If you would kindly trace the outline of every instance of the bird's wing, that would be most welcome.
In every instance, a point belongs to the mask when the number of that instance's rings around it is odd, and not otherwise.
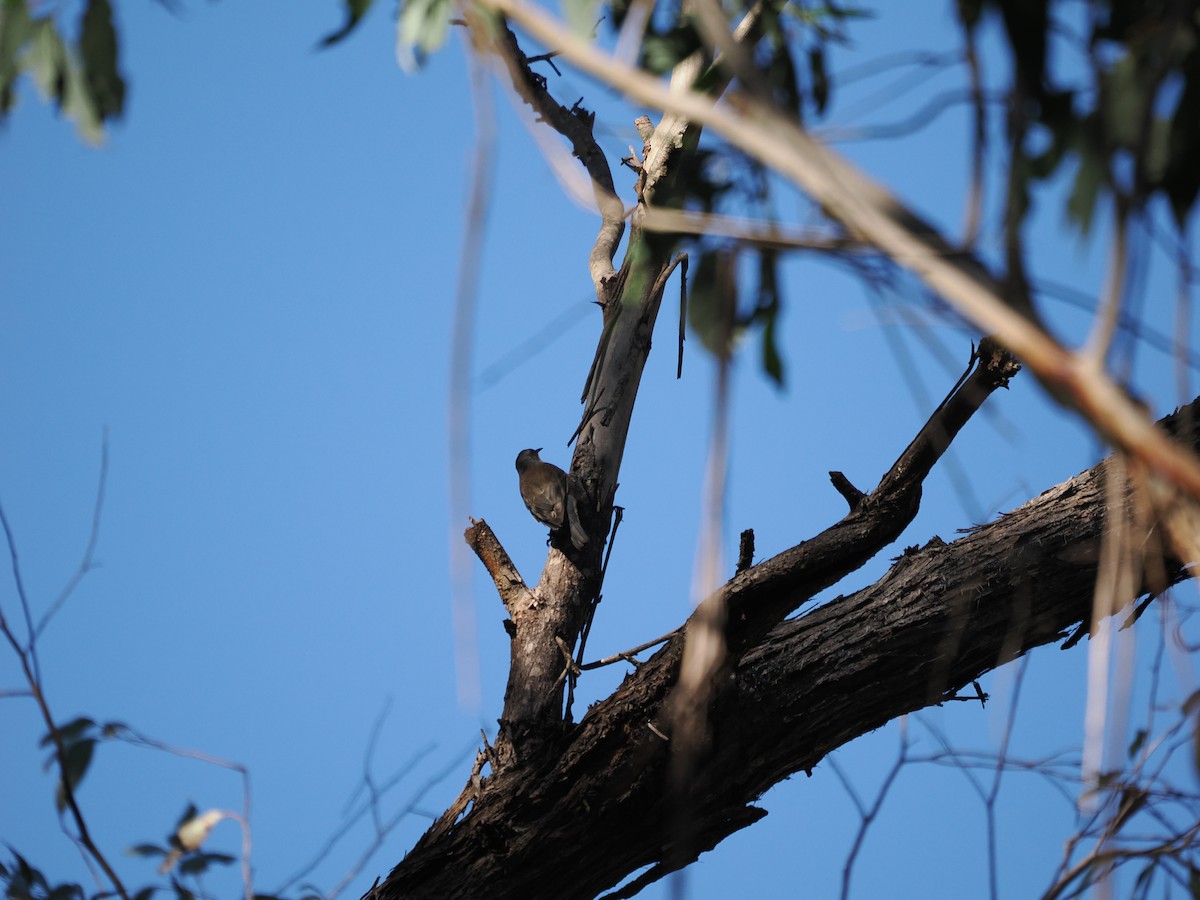
[[[561,527],[564,520],[564,491],[558,479],[554,478],[541,479],[539,485],[530,486],[523,482],[521,486],[522,497],[527,506],[536,519],[555,528]]]

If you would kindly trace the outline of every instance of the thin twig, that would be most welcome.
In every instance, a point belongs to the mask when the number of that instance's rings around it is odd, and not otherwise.
[[[667,641],[676,635],[681,630],[677,628],[652,640],[642,643],[637,646],[598,660],[577,666],[582,670],[590,670],[622,661],[634,661],[630,659],[636,654]]]
[[[108,428],[104,426],[102,440],[100,471],[90,533],[81,562],[67,584],[39,621],[34,634],[34,638],[39,637],[50,621],[71,595],[86,574],[96,567],[93,559],[98,538],[105,494],[109,459]]]
[[[92,839],[85,820],[76,799],[66,760],[66,750],[61,733],[51,713],[43,691],[36,649],[36,634],[32,621],[29,602],[21,576],[15,539],[2,505],[0,503],[0,522],[6,538],[15,586],[28,630],[28,644],[23,646],[11,629],[6,618],[0,608],[0,629],[16,654],[53,745],[63,799],[72,816],[78,833],[78,840],[112,883],[114,890],[125,900],[129,899],[123,884],[106,858]]]
[[[242,782],[242,810],[240,815],[232,816],[241,824],[242,836],[242,855],[241,864],[243,883],[246,900],[253,900],[252,869],[251,863],[252,841],[250,821],[251,805],[250,773],[246,766],[201,751],[176,746],[147,736],[121,723],[112,726],[112,737],[130,744],[164,752],[233,771],[239,774]]]

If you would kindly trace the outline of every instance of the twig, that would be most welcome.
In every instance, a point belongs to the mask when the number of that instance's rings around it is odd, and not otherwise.
[[[100,471],[90,533],[81,562],[67,584],[39,621],[33,635],[33,640],[40,636],[50,621],[71,595],[86,574],[97,566],[93,561],[95,548],[97,544],[104,500],[108,468],[109,454],[108,429],[104,427],[102,441]]]
[[[414,813],[419,803],[430,790],[460,766],[464,754],[460,753],[425,781],[406,806],[383,824],[382,830],[378,831],[373,839],[358,859],[335,886],[326,895],[326,900],[334,900],[359,874],[374,854],[383,844],[387,836],[406,816]]]
[[[828,759],[831,767],[848,794],[859,813],[861,822],[843,868],[841,896],[844,900],[849,897],[850,881],[854,864],[871,825],[877,816],[899,772],[908,761],[909,741],[906,720],[901,718],[900,727],[900,747],[897,756],[878,791],[869,810],[865,807],[845,774],[832,755]]]
[[[678,634],[681,629],[677,628],[663,635],[632,648],[592,662],[579,665],[578,668],[582,670],[589,670],[609,665],[623,660],[637,664],[636,660],[632,659],[635,654],[665,642]]]
[[[249,770],[242,764],[233,762],[196,750],[176,746],[149,737],[122,723],[116,723],[111,726],[113,738],[121,740],[132,745],[146,747],[230,770],[238,773],[242,782],[242,813],[233,817],[240,823],[242,834],[242,855],[241,864],[243,884],[246,900],[253,900],[255,893],[253,889],[251,860],[252,840],[250,823],[251,791]]]
[[[294,885],[316,868],[332,851],[339,840],[371,810],[372,801],[365,801],[355,810],[345,814],[345,818],[342,824],[332,833],[323,846],[308,863],[292,875],[273,892],[275,896],[281,897]],[[436,749],[436,745],[431,743],[418,751],[388,779],[378,787],[378,795],[380,799],[412,772],[416,766]],[[377,832],[383,828],[384,823],[380,820],[377,824]],[[351,802],[358,793],[356,789]]]
[[[36,649],[36,632],[33,626],[29,603],[22,579],[14,536],[2,505],[0,505],[0,524],[3,528],[8,548],[15,586],[28,630],[28,644],[22,647],[0,608],[0,629],[16,654],[53,745],[63,798],[78,831],[78,840],[107,876],[117,894],[128,900],[128,896],[123,884],[110,864],[91,837],[81,810],[77,802],[66,762],[66,752],[61,733],[50,711],[43,691]]]

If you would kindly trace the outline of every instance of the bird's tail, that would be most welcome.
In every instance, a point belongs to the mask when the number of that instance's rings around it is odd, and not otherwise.
[[[569,525],[571,541],[574,547],[578,550],[582,549],[587,541],[587,534],[580,523],[576,499],[572,491],[567,491],[566,516]]]

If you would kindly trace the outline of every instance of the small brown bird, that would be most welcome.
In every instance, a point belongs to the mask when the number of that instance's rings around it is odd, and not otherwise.
[[[571,542],[576,549],[582,549],[587,540],[587,536],[579,521],[577,503],[567,473],[553,464],[541,461],[538,454],[542,448],[521,450],[516,459],[516,466],[519,476],[520,493],[526,506],[536,520],[557,530],[566,526],[569,530]]]

